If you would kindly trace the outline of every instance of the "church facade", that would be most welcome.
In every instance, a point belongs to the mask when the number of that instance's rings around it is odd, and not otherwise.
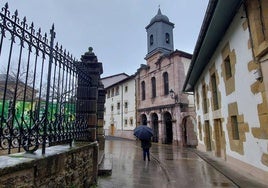
[[[173,35],[174,24],[170,22],[168,17],[162,14],[159,8],[157,15],[151,19],[150,23],[146,26],[147,38],[147,53],[145,59],[147,64],[142,64],[136,73],[136,84],[137,124],[144,124],[152,128],[154,132],[153,141],[166,144],[176,144],[195,147],[197,145],[195,117],[194,111],[193,96],[181,92],[187,71],[191,61],[192,55],[188,53],[178,50],[174,50]]]

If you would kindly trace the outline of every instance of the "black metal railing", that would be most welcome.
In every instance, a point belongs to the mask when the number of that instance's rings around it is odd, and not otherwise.
[[[65,50],[58,43],[54,44],[55,38],[54,24],[52,27],[49,34],[42,34],[41,29],[35,30],[33,22],[28,26],[26,19],[20,20],[18,16],[18,11],[11,15],[7,4],[1,9],[0,18],[0,150],[7,151],[8,154],[14,152],[19,152],[23,149],[28,152],[33,152],[42,146],[43,155],[47,146],[63,143],[70,143],[75,139],[81,139],[85,138],[89,135],[85,117],[76,114],[76,92],[78,76],[88,82],[89,78],[84,73],[75,66],[75,60],[70,53]]]

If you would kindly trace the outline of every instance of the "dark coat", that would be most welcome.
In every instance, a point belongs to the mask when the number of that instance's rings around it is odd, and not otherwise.
[[[141,147],[144,149],[149,149],[151,146],[151,141],[149,140],[141,140]]]

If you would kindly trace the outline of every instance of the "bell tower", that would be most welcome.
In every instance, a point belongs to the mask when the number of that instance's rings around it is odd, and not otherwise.
[[[173,36],[173,32],[174,24],[169,21],[168,17],[162,14],[160,9],[159,7],[157,15],[152,18],[149,24],[145,27],[147,34],[147,54],[145,58],[146,59],[147,59],[153,55],[158,52],[161,52],[165,54],[174,51]]]

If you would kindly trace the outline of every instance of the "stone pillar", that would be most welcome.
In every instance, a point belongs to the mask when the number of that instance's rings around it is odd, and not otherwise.
[[[81,56],[81,61],[77,63],[78,78],[77,99],[76,111],[78,118],[86,118],[86,120],[89,130],[90,134],[87,139],[89,141],[95,141],[96,139],[97,116],[97,108],[98,94],[98,90],[100,78],[100,76],[103,72],[102,63],[98,62],[97,58],[93,52],[91,51],[94,50],[90,47],[88,52]]]

